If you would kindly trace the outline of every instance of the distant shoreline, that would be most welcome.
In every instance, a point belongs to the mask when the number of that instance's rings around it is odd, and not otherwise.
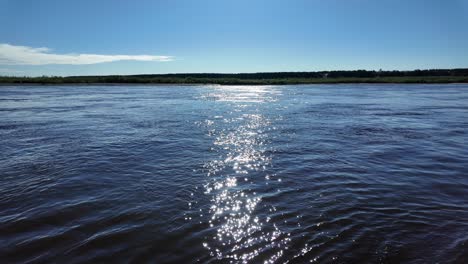
[[[391,80],[381,81],[383,80],[371,80],[367,79],[363,80],[357,79],[343,81],[339,80],[330,80],[322,81],[318,80],[297,82],[293,81],[284,81],[280,80],[268,81],[256,80],[252,82],[235,81],[233,82],[216,82],[216,80],[209,82],[135,82],[46,82],[48,81],[34,82],[27,81],[21,82],[0,82],[0,86],[26,86],[30,85],[35,86],[49,85],[64,86],[83,86],[104,85],[109,86],[132,85],[151,85],[156,86],[160,85],[169,86],[186,86],[209,85],[248,85],[252,86],[259,85],[301,85],[326,84],[330,85],[347,84],[468,84],[468,76],[466,79],[456,80],[436,80],[432,79],[428,80],[413,80],[409,81]]]
[[[351,84],[355,83],[364,84],[432,84],[468,83],[468,69],[436,69],[434,70],[394,71],[369,71],[365,70],[347,71],[294,72],[239,73],[235,74],[213,73],[158,74],[126,75],[88,76],[74,76],[62,77],[54,76],[28,77],[0,76],[0,85],[68,85],[100,85],[104,84],[111,85],[123,84],[174,85],[207,85],[211,84],[220,85],[289,85],[312,84]]]
[[[294,83],[276,84],[272,83],[238,84],[229,84],[207,83],[0,83],[0,87],[13,86],[48,86],[196,86],[209,85],[232,86],[268,86],[266,85],[275,86],[302,85],[341,85],[348,84],[371,85],[400,84],[413,85],[424,84],[428,85],[447,84],[459,85],[468,84],[468,80],[464,82],[332,82],[327,82],[321,83],[317,82],[309,83]]]

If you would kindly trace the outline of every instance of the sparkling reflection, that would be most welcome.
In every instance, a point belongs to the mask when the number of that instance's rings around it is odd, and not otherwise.
[[[253,87],[243,86],[215,86],[202,98],[206,100],[212,100],[219,104],[224,104],[228,106],[222,116],[215,116],[205,121],[203,125],[208,128],[208,133],[213,139],[213,151],[219,152],[219,158],[210,161],[205,164],[206,174],[210,177],[205,187],[205,194],[210,196],[211,204],[208,212],[209,218],[207,223],[213,231],[213,235],[207,238],[203,245],[210,252],[211,256],[222,259],[245,263],[253,261],[257,262],[261,260],[266,263],[272,263],[282,256],[283,252],[289,241],[288,234],[284,234],[271,219],[271,214],[275,214],[276,208],[262,205],[262,196],[255,191],[258,184],[267,184],[270,178],[266,171],[271,164],[271,149],[269,145],[268,131],[276,129],[271,125],[271,120],[260,111],[261,104],[274,102],[280,92],[271,87],[257,86]]]

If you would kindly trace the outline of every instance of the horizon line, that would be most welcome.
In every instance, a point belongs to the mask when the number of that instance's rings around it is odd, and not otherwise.
[[[82,77],[105,76],[127,76],[162,75],[189,75],[220,74],[231,75],[254,74],[263,74],[286,73],[314,73],[337,72],[354,72],[358,71],[375,72],[404,72],[427,71],[443,71],[464,70],[468,70],[468,65],[467,67],[445,68],[429,68],[403,69],[358,69],[340,70],[332,69],[334,70],[329,70],[293,71],[268,71],[246,72],[178,72],[156,73],[148,73],[126,74],[96,74],[74,75],[12,75],[6,75],[0,74],[0,77],[26,77],[30,78],[41,77],[60,77],[64,78],[69,77]]]

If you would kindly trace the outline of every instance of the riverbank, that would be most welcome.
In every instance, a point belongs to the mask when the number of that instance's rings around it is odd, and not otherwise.
[[[10,76],[0,77],[0,84],[211,84],[234,85],[275,85],[298,84],[329,84],[352,83],[464,83],[468,83],[468,69],[453,69],[451,70],[382,71],[335,71],[313,72],[293,72],[259,73],[223,74],[174,74],[128,75],[90,76],[73,76],[63,77],[53,76],[31,77],[18,77]]]

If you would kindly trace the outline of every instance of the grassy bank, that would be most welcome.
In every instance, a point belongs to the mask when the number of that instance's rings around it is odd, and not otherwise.
[[[53,76],[31,77],[0,77],[0,84],[88,84],[111,83],[134,84],[213,84],[236,85],[273,85],[296,84],[327,84],[350,83],[468,83],[468,69],[455,69],[449,70],[399,71],[335,71],[313,72],[289,72],[267,73],[233,74],[166,74],[144,75],[122,75],[100,76],[80,76],[58,77]]]

